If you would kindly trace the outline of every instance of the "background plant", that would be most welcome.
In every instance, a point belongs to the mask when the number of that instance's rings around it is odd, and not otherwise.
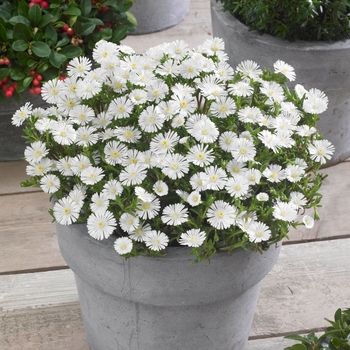
[[[90,55],[96,42],[103,39],[118,43],[126,36],[127,32],[135,31],[135,20],[128,11],[135,0],[32,0],[28,3],[24,0],[6,1],[0,0],[0,103],[13,96],[16,100],[20,100],[20,93],[27,90],[35,94],[40,94],[42,82],[46,81],[65,74],[67,62],[72,58],[83,55]]]
[[[349,38],[350,32],[350,2],[347,0],[292,0],[288,1],[282,0],[216,0],[223,3],[224,9],[228,11],[251,29],[255,29],[261,33],[265,33],[292,41],[298,40],[315,41],[335,41]]]
[[[286,336],[287,339],[295,340],[300,342],[300,344],[296,344],[290,347],[285,348],[285,350],[345,350],[350,350],[350,309],[338,309],[335,313],[334,320],[327,320],[331,324],[322,335],[316,337],[315,333],[311,333],[305,336],[294,335]]]

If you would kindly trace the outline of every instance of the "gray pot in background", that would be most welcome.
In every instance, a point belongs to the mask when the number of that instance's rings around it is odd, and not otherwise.
[[[214,37],[219,37],[225,40],[225,50],[229,56],[230,65],[234,68],[241,62],[245,60],[253,60],[263,68],[273,69],[273,65],[279,58],[295,68],[296,76],[296,83],[301,84],[307,89],[316,88],[325,92],[329,100],[328,109],[321,114],[317,127],[324,137],[334,144],[335,152],[331,160],[327,162],[326,166],[334,165],[350,157],[350,66],[349,62],[350,54],[350,40],[339,41],[334,43],[322,42],[290,42],[266,34],[261,35],[256,31],[250,30],[228,12],[223,12],[221,3],[215,0],[211,0],[211,17]]]
[[[46,104],[41,96],[28,94],[29,92],[22,93],[22,102],[17,102],[11,98],[7,100],[5,104],[0,105],[0,161],[15,161],[20,160],[24,157],[25,143],[23,127],[19,127],[12,125],[12,117],[17,110],[24,106],[26,102],[30,102],[33,104],[33,108],[40,107],[44,107]]]
[[[192,264],[193,256],[189,256],[190,248],[167,248],[165,257],[138,257],[125,260],[116,253],[113,247],[115,237],[100,242],[90,237],[85,225],[76,225],[64,226],[56,224],[59,246],[63,257],[75,275],[81,308],[88,341],[92,350],[196,350],[244,350],[247,342],[260,290],[262,280],[272,268],[278,258],[280,246],[273,246],[263,254],[246,251],[240,249],[231,254],[217,254],[208,262]]]
[[[182,21],[189,10],[190,0],[137,0],[130,9],[130,11],[135,17],[137,21],[137,30],[134,34],[146,34],[163,30],[176,25]]]

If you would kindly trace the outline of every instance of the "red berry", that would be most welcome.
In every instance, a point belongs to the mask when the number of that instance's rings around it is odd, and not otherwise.
[[[6,57],[4,60],[4,64],[7,65],[11,64],[10,63],[10,59]]]
[[[8,82],[8,78],[7,77],[2,80],[3,84],[6,84]]]
[[[67,32],[68,28],[69,29],[68,25],[63,25],[62,28],[63,31]]]
[[[2,58],[0,58],[0,65],[4,65],[5,60]]]
[[[42,1],[40,5],[41,7],[45,9],[49,7],[49,3],[46,1]]]
[[[14,92],[15,91],[15,87],[12,85],[8,87],[8,91],[10,91]]]
[[[30,1],[34,4],[39,4],[43,1],[41,0],[32,0]]]
[[[31,2],[27,5],[30,7],[30,8],[36,4],[32,2]]]
[[[30,88],[29,90],[28,88],[28,92],[31,94],[34,94],[34,88]]]
[[[35,87],[36,86],[40,85],[40,81],[36,79],[35,80],[34,78],[32,83]]]
[[[74,34],[74,29],[72,28],[68,28],[67,30],[67,34],[71,36]]]
[[[36,74],[35,78],[39,81],[43,80],[42,79],[42,75],[40,74]]]
[[[5,96],[9,98],[13,96],[13,92],[11,90],[7,90],[5,93]]]
[[[37,73],[33,70],[30,71],[30,76],[34,77],[36,74]]]
[[[34,90],[34,94],[41,94],[41,88],[40,87],[36,87],[32,90]]]

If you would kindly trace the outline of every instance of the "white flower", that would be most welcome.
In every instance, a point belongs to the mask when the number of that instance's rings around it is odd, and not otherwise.
[[[296,75],[293,67],[290,65],[281,60],[279,60],[275,62],[273,66],[274,68],[275,73],[280,73],[286,76],[286,78],[290,81],[294,81],[296,77]]]
[[[182,233],[179,242],[181,245],[185,245],[191,247],[199,247],[202,245],[206,238],[206,234],[205,232],[200,230],[201,229],[191,229],[184,233]]]
[[[89,235],[94,238],[98,240],[106,239],[113,233],[117,225],[116,220],[111,212],[107,211],[103,212],[92,213],[88,218],[87,221],[87,227]]]
[[[202,172],[201,178],[205,187],[208,189],[214,190],[216,191],[224,188],[226,184],[227,180],[227,175],[225,171],[221,168],[216,166],[205,167],[203,174]]]
[[[129,117],[130,113],[132,112],[133,106],[131,100],[124,96],[125,97],[118,97],[111,102],[106,113],[116,119],[121,119]]]
[[[246,178],[250,186],[251,185],[259,184],[260,180],[262,174],[261,173],[258,169],[251,168],[246,171],[244,175]]]
[[[163,196],[167,195],[169,190],[168,186],[165,181],[159,180],[153,185],[153,191],[159,196]]]
[[[307,215],[304,215],[303,218],[303,222],[306,228],[308,229],[312,229],[314,225],[314,220],[311,216]]]
[[[53,209],[53,213],[56,220],[56,221],[62,225],[69,225],[73,223],[78,219],[80,212],[80,207],[74,202],[69,198],[65,197],[61,199],[60,199],[54,204]]]
[[[144,241],[144,237],[146,234],[147,233],[151,231],[151,226],[148,224],[144,223],[140,223],[138,227],[129,234],[129,237],[133,240],[139,242],[140,242]]]
[[[88,126],[84,126],[79,128],[76,130],[76,137],[75,141],[77,145],[82,146],[87,146],[95,144],[98,142],[98,136],[96,133],[96,128]]]
[[[308,113],[318,114],[322,113],[327,109],[328,105],[328,98],[325,94],[325,93],[315,88],[310,90],[307,94],[307,98],[304,100],[303,105],[303,109]]]
[[[256,221],[250,224],[248,229],[247,232],[249,236],[249,240],[256,243],[268,240],[269,239],[271,235],[271,231],[267,225],[261,222]]]
[[[203,43],[202,47],[203,51],[209,55],[214,55],[218,53],[220,51],[224,51],[225,49],[225,45],[224,41],[220,38],[216,37],[208,39]]]
[[[266,147],[270,149],[276,154],[281,146],[279,140],[279,139],[276,135],[272,133],[268,130],[262,130],[258,135],[258,137]]]
[[[134,127],[132,126],[127,126],[123,127],[119,127],[116,129],[115,130],[115,134],[121,142],[132,143],[136,143],[142,136],[140,131]]]
[[[155,251],[159,251],[164,249],[168,246],[169,240],[168,236],[162,232],[154,230],[151,230],[144,235],[144,241],[147,247]]]
[[[212,103],[210,107],[210,110],[214,116],[221,118],[225,118],[235,113],[236,109],[236,105],[234,100],[230,97],[220,97]]]
[[[233,147],[231,151],[231,153],[235,160],[239,161],[240,162],[245,162],[253,160],[256,154],[256,149],[253,142],[244,138],[237,138],[233,140]]]
[[[126,232],[130,233],[134,231],[139,225],[139,217],[136,216],[128,213],[123,213],[120,218],[119,221],[120,227]]]
[[[26,104],[20,108],[20,109],[15,112],[12,118],[12,124],[16,126],[18,126],[22,125],[25,120],[31,115],[32,111],[32,105],[30,102],[26,102]]]
[[[231,226],[235,223],[234,215],[235,211],[234,207],[233,207],[227,203],[221,200],[217,200],[210,206],[207,212],[208,223],[209,222],[212,227],[219,229],[226,229]]]
[[[316,162],[320,162],[321,164],[325,164],[327,160],[329,160],[334,152],[335,149],[333,145],[327,140],[315,140],[312,145],[311,143],[308,148],[312,159],[316,161]]]
[[[125,167],[121,172],[119,176],[119,179],[122,184],[128,186],[141,184],[142,182],[146,176],[146,168],[143,164],[139,163],[135,163],[137,164],[131,164]]]
[[[294,221],[297,217],[297,211],[294,205],[285,202],[279,201],[274,206],[273,216],[277,219],[285,221],[290,222]]]
[[[44,192],[49,193],[54,193],[59,190],[60,186],[60,181],[58,177],[56,175],[52,174],[48,174],[44,176],[40,179],[40,181],[41,187]]]
[[[89,166],[83,170],[82,171],[80,175],[82,182],[88,185],[92,185],[95,184],[100,181],[104,177],[104,173],[102,168],[98,167]]]
[[[85,57],[86,56],[82,56],[80,57],[76,57],[71,60],[70,61],[67,67],[67,71],[69,76],[72,77],[84,77],[91,69],[92,64],[89,58]]]
[[[247,106],[239,110],[238,114],[237,114],[239,119],[243,122],[254,123],[258,122],[261,119],[262,115],[260,108]]]
[[[147,108],[142,111],[139,117],[139,125],[142,130],[149,133],[155,132],[160,129],[163,125],[164,119],[159,113],[158,115],[156,108],[153,106],[148,106]]]
[[[151,197],[148,201],[140,201],[138,204],[136,209],[137,209],[136,213],[140,218],[145,219],[151,219],[157,216],[159,212],[160,208],[160,202],[158,198],[155,197],[157,196],[152,195],[152,199]]]
[[[107,211],[109,204],[109,199],[107,194],[103,192],[99,193],[94,193],[91,198],[91,202],[90,207],[92,211],[96,213],[103,212]]]
[[[79,155],[71,159],[71,168],[72,172],[76,175],[80,175],[83,170],[91,166],[91,161],[86,156],[82,155]]]
[[[258,201],[262,201],[263,202],[268,201],[269,197],[267,193],[263,192],[261,192],[257,194],[256,197]]]
[[[188,215],[188,211],[186,207],[182,204],[178,203],[174,204],[173,204],[166,206],[163,210],[163,212],[161,218],[162,222],[166,224],[176,226],[181,224],[187,221]]]
[[[150,144],[150,150],[156,154],[160,153],[164,153],[171,152],[176,144],[177,144],[179,140],[179,136],[173,131],[168,131],[167,133],[163,134],[157,134],[152,140]]]
[[[135,89],[131,91],[129,97],[132,102],[136,105],[139,105],[145,103],[147,100],[147,93],[145,90],[139,89]]]
[[[162,172],[170,178],[174,180],[180,178],[182,178],[189,170],[189,163],[185,157],[180,154],[176,153],[175,154],[171,154],[166,157],[163,164]]]
[[[287,179],[291,182],[293,183],[295,182],[299,182],[303,176],[305,172],[300,166],[296,165],[288,164],[288,165],[285,170],[285,174]]]
[[[219,144],[223,151],[230,152],[233,150],[234,146],[234,141],[237,137],[237,134],[233,132],[229,131],[226,131],[220,135],[219,140]]]
[[[192,58],[185,60],[179,65],[179,73],[183,78],[188,79],[192,79],[198,76],[201,71],[202,67],[201,63],[198,61]]]
[[[176,40],[169,44],[167,52],[169,53],[170,57],[180,60],[181,59],[186,55],[189,50],[188,45],[185,41],[181,40]]]
[[[244,81],[240,81],[234,84],[229,84],[229,92],[233,95],[244,97],[248,97],[252,95],[254,91],[253,87],[248,83]]]
[[[85,197],[85,193],[82,189],[76,188],[74,188],[71,192],[70,190],[68,197],[74,202],[75,202],[81,209],[84,203]]]
[[[227,171],[228,171],[234,176],[238,175],[242,175],[246,173],[247,171],[248,170],[245,162],[239,162],[235,160],[232,160],[227,163]]]
[[[276,164],[270,164],[268,168],[267,168],[263,171],[262,175],[266,177],[269,182],[277,183],[284,179],[286,177],[285,172],[280,165]]]
[[[244,175],[237,175],[227,180],[225,188],[227,191],[232,197],[239,198],[244,196],[247,195],[249,188],[249,183]]]
[[[63,157],[65,158],[61,158],[56,164],[57,169],[59,170],[62,175],[67,176],[72,176],[73,174],[73,172],[71,168],[71,158],[69,157]]]
[[[118,51],[118,47],[115,43],[104,41],[106,40],[100,40],[100,41],[96,43],[95,47],[93,50],[93,58],[96,62],[101,63],[108,58],[115,55]]]
[[[112,165],[121,164],[126,157],[127,151],[127,150],[126,146],[119,142],[115,141],[111,141],[106,144],[106,145],[104,149],[105,159],[107,163]]]
[[[114,243],[114,248],[118,254],[122,255],[127,254],[131,252],[133,248],[133,243],[131,239],[127,237],[119,237]]]
[[[29,147],[28,145],[25,150],[24,155],[26,159],[29,163],[37,162],[41,160],[42,158],[47,156],[48,152],[44,143],[40,141],[36,141],[36,142],[31,143]]]
[[[208,146],[206,146],[201,144],[199,145],[194,145],[194,146],[190,148],[189,152],[186,157],[189,162],[191,162],[196,165],[204,167],[204,166],[208,166],[214,159],[213,152],[212,150],[208,150]]]
[[[304,193],[294,191],[290,193],[290,199],[289,204],[294,205],[297,209],[302,208],[307,204],[307,201],[303,194]]]
[[[261,89],[260,88],[261,93],[265,94],[272,102],[276,102],[280,104],[284,101],[285,97],[284,94],[283,89],[280,84],[277,83],[273,81],[263,81]]]
[[[26,166],[26,171],[27,175],[34,176],[42,176],[51,170],[52,162],[52,161],[47,158],[42,158],[40,161],[31,163],[30,165]]]
[[[85,124],[93,120],[95,116],[94,110],[91,108],[85,105],[83,105],[79,104],[75,106],[69,111],[69,115],[75,123],[80,124]]]
[[[57,103],[59,99],[60,92],[63,87],[63,83],[62,81],[58,79],[54,79],[44,83],[41,90],[41,95],[44,100],[48,103]]]
[[[203,173],[197,173],[193,175],[192,176],[190,179],[190,184],[193,189],[193,190],[202,191],[206,190],[207,188],[207,187],[204,180],[203,179]]]
[[[54,128],[52,129],[52,133],[54,140],[58,143],[62,145],[68,145],[72,144],[75,140],[76,136],[76,132],[72,125],[63,122],[59,123],[56,123]]]
[[[237,71],[243,74],[244,77],[247,77],[254,80],[257,80],[262,73],[262,70],[260,69],[258,64],[250,60],[248,60],[241,62],[237,67]]]
[[[106,194],[108,199],[109,199],[113,200],[123,192],[123,188],[118,180],[111,180],[107,182],[106,182],[103,187],[102,193]]]
[[[187,202],[192,206],[198,206],[201,202],[201,194],[197,191],[192,191],[187,197]]]

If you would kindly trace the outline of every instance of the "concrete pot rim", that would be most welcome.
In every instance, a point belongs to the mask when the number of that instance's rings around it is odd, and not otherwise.
[[[282,47],[286,50],[295,51],[325,51],[346,50],[350,50],[350,39],[335,41],[337,42],[299,41],[293,42],[269,35],[270,34],[260,34],[255,30],[251,30],[245,25],[227,11],[223,11],[223,5],[217,2],[217,0],[211,0],[212,9],[216,12],[216,14],[225,25],[231,28],[240,35],[248,37],[250,41],[256,41],[267,46],[275,46]]]

